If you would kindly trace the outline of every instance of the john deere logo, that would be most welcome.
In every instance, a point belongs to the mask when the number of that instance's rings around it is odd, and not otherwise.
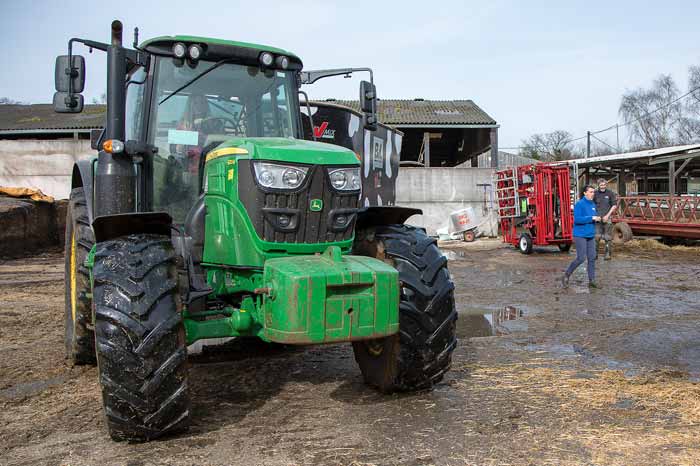
[[[310,203],[310,210],[314,212],[318,212],[322,210],[323,208],[323,201],[320,199],[312,199]]]

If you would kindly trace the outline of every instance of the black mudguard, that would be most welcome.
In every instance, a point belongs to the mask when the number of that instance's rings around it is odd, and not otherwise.
[[[98,243],[119,237],[134,234],[156,234],[171,237],[171,232],[172,218],[167,212],[134,212],[114,215],[102,216],[95,218],[92,224],[96,242]]]
[[[73,167],[71,184],[73,188],[83,187],[86,200],[89,221],[93,228],[96,242],[100,242],[132,234],[150,233],[171,236],[171,230],[172,218],[166,212],[131,213],[103,216],[95,218],[94,211],[94,159],[77,161]]]
[[[374,206],[359,209],[357,216],[356,229],[363,229],[380,225],[403,224],[409,218],[414,215],[422,215],[422,209],[392,206]]]
[[[80,160],[74,164],[72,172],[71,189],[83,187],[85,196],[89,222],[92,224],[94,219],[93,206],[94,178],[93,163],[95,159],[90,159],[86,160]]]

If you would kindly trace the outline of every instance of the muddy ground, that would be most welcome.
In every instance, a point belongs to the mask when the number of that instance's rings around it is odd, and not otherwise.
[[[62,256],[53,252],[25,259],[0,263],[0,465],[233,464],[251,465],[404,464],[409,465],[632,464],[637,465],[700,464],[700,251],[682,248],[651,249],[643,242],[618,252],[612,262],[599,262],[600,289],[588,291],[582,268],[565,291],[555,281],[572,256],[542,249],[528,257],[513,250],[475,244],[446,251],[457,288],[460,342],[448,377],[431,392],[385,397],[364,386],[348,345],[288,350],[247,349],[231,343],[227,351],[209,352],[192,359],[191,376],[194,423],[188,434],[146,444],[114,443],[109,439],[103,419],[95,368],[69,366],[63,358],[62,334],[63,290]]]

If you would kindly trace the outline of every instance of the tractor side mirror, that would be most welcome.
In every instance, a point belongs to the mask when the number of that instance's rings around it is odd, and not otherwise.
[[[54,110],[59,113],[78,113],[82,111],[84,104],[84,100],[81,94],[84,90],[85,76],[85,61],[83,56],[77,55],[73,55],[71,61],[69,55],[64,55],[56,57],[55,72],[55,84],[56,92],[53,99],[54,106]]]
[[[364,128],[373,131],[377,129],[377,105],[376,88],[372,83],[365,81],[361,81],[360,86],[360,106],[361,110],[364,115]]]
[[[54,111],[58,113],[78,113],[82,112],[84,105],[84,98],[82,94],[70,94],[66,92],[56,92],[54,94],[53,101]]]

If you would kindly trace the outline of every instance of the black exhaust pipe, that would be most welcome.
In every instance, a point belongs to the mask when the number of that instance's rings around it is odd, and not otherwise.
[[[136,176],[134,166],[130,157],[126,153],[113,154],[101,149],[99,153],[95,185],[95,204],[96,216],[101,216],[132,212],[135,212],[135,196]],[[111,26],[111,44],[107,52],[107,112],[104,140],[118,140],[125,144],[126,73],[127,69],[126,52],[122,45],[122,35],[123,27],[121,21],[115,20]]]

